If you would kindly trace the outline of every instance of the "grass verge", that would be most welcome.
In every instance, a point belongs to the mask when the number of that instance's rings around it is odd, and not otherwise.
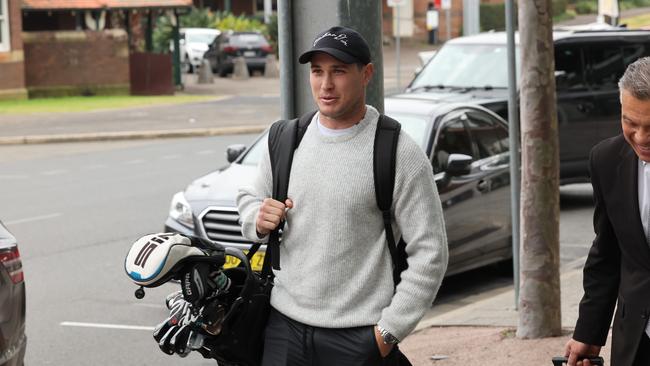
[[[622,18],[621,20],[621,24],[626,24],[628,29],[637,29],[650,26],[650,14],[642,14],[637,16],[626,18]]]
[[[13,114],[59,113],[64,112],[84,112],[98,110],[117,109],[133,107],[141,107],[154,105],[175,104],[180,104],[206,101],[215,99],[215,96],[190,96],[186,95],[178,96],[135,96],[125,95],[123,96],[90,96],[86,97],[82,96],[54,98],[40,98],[21,100],[0,100],[0,115]]]

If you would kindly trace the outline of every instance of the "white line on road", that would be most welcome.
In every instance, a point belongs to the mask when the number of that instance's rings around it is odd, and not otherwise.
[[[61,169],[55,169],[57,170],[53,170],[41,172],[42,175],[48,175],[46,176],[57,175],[62,174],[67,172],[67,170]]]
[[[73,322],[65,321],[60,323],[61,326],[76,327],[98,328],[109,329],[132,330],[152,331],[156,328],[149,326],[137,326],[129,325],[111,324],[93,323]]]
[[[181,156],[177,154],[173,154],[169,155],[166,155],[161,157],[161,159],[165,160],[169,160],[176,159],[180,158]]]
[[[141,159],[133,159],[135,160],[126,161],[124,164],[130,165],[137,164],[141,164],[145,162],[145,160]]]
[[[52,214],[37,216],[34,217],[21,219],[7,221],[3,223],[7,225],[14,225],[19,224],[36,221],[44,220],[58,217],[62,215],[62,213],[52,213]]]
[[[133,305],[138,306],[152,308],[162,309],[166,309],[166,306],[162,304],[144,303],[135,303],[134,301]]]
[[[204,150],[200,151],[198,151],[197,150],[196,155],[207,155],[214,154],[215,152],[215,150]]]
[[[29,177],[26,175],[0,175],[0,179],[24,179]]]

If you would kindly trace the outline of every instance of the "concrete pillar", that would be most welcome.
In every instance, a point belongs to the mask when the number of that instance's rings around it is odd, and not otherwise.
[[[332,1],[308,0],[295,1],[288,0],[279,0],[279,15],[280,61],[281,69],[280,73],[282,88],[281,97],[283,101],[282,118],[294,118],[317,108],[313,101],[309,84],[309,66],[299,64],[297,60],[298,56],[311,47],[313,40],[317,34],[332,26],[341,25],[355,29],[365,38],[369,45],[373,64],[375,65],[375,74],[367,89],[367,103],[376,107],[379,111],[383,112],[383,93],[382,20],[382,2],[377,0],[365,1],[338,0]]]

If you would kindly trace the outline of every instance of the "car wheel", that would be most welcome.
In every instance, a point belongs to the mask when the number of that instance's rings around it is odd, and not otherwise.
[[[183,61],[181,65],[182,67],[182,71],[185,73],[192,73],[193,71],[193,67],[188,58],[187,56],[184,61]]]
[[[218,73],[220,77],[226,77],[228,73],[226,68],[225,68],[223,64],[219,64],[218,69]]]

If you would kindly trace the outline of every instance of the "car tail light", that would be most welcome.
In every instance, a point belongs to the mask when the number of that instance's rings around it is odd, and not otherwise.
[[[24,281],[24,277],[20,255],[19,251],[17,247],[13,247],[4,250],[0,250],[0,263],[6,268],[13,283],[17,284]]]
[[[236,53],[238,49],[237,47],[231,46],[225,46],[223,49],[224,52],[227,53]]]
[[[269,45],[265,45],[260,48],[265,52],[270,53],[272,53],[273,52],[273,48]]]

